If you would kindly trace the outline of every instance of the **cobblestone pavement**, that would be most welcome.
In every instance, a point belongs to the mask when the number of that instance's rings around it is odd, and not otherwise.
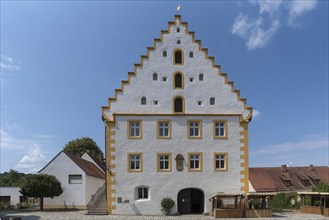
[[[47,211],[43,212],[37,211],[7,211],[5,212],[0,212],[0,219],[17,219],[14,217],[21,217],[21,220],[51,220],[55,219],[64,220],[214,220],[216,219],[210,216],[198,215],[193,215],[171,216],[135,216],[113,215],[85,215],[85,211]],[[273,213],[273,218],[255,218],[255,220],[286,219],[324,219],[328,220],[329,218],[319,215],[307,214],[303,214],[299,212],[293,211],[294,212],[288,211],[287,212],[277,213]],[[252,220],[254,218],[248,218]]]

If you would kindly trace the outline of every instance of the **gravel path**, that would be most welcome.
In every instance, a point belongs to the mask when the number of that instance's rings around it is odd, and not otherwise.
[[[140,216],[106,215],[85,215],[85,211],[47,211],[43,212],[37,211],[9,211],[3,212],[3,210],[0,214],[0,220],[15,219],[15,217],[21,217],[21,220],[38,220],[42,219],[49,220],[57,219],[60,220],[215,220],[215,218],[209,216],[197,215],[170,216]],[[288,212],[277,213],[273,213],[273,218],[254,218],[258,220],[283,219],[324,219],[328,220],[329,218],[319,215],[307,214],[303,214],[297,211],[286,211]]]

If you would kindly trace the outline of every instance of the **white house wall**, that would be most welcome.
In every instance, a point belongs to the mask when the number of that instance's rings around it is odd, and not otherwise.
[[[19,192],[20,188],[21,187],[0,187],[0,196],[10,196],[10,201],[11,205],[18,205],[16,204],[20,203],[20,196],[22,196],[23,195]]]
[[[88,204],[92,197],[92,195],[93,195],[97,192],[98,188],[102,187],[105,182],[105,179],[98,178],[91,176],[86,175],[86,194],[85,200],[87,205]]]
[[[66,154],[62,152],[50,163],[39,173],[54,175],[61,183],[62,187],[64,190],[61,196],[52,198],[44,198],[44,207],[47,208],[66,208],[64,207],[73,208],[85,208],[86,204],[85,187],[86,181],[85,172],[72,161]],[[69,184],[69,175],[82,175],[82,184]]]
[[[122,214],[161,214],[160,202],[162,198],[169,197],[173,199],[177,202],[177,195],[180,190],[186,188],[196,188],[200,189],[204,192],[205,200],[205,213],[210,211],[211,205],[208,199],[213,195],[219,192],[244,193],[239,189],[243,186],[240,180],[243,176],[239,173],[244,169],[240,167],[240,156],[242,153],[240,150],[240,135],[235,135],[240,133],[241,129],[239,121],[239,117],[235,117],[191,116],[161,117],[157,116],[141,116],[137,117],[121,116],[116,118],[116,126],[112,128],[115,133],[115,143],[116,152],[112,155],[120,159],[115,161],[117,167],[111,170],[119,175],[115,176],[116,184],[113,186],[116,191],[115,197],[121,197],[125,200],[129,200],[129,203],[116,203],[116,209],[113,213]],[[156,138],[156,119],[168,119],[172,120],[172,139],[168,140],[161,140]],[[128,165],[127,156],[128,151],[130,153],[139,152],[143,153],[143,173],[128,173],[127,168]],[[203,157],[202,172],[187,172],[187,152],[203,152]],[[138,140],[131,139],[127,139],[127,120],[132,119],[142,120],[143,138]],[[198,119],[202,120],[202,139],[187,139],[186,123],[188,119]],[[156,153],[172,153],[172,172],[157,172],[156,167]],[[213,157],[214,152],[228,152],[228,172],[214,172]],[[228,139],[213,139],[213,120],[227,120],[228,124]],[[134,200],[134,189],[142,185],[150,187],[150,200]],[[175,157],[178,153],[184,155],[184,170],[177,173]],[[177,207],[175,206],[172,212],[177,212]]]

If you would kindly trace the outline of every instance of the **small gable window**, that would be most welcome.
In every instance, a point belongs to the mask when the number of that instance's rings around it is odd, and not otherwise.
[[[180,27],[176,27],[178,28],[176,30],[178,34],[180,31]]]
[[[175,50],[174,55],[174,64],[183,64],[183,52],[180,50]]]
[[[193,52],[190,52],[189,55],[190,58],[193,58],[193,54],[194,56]]]
[[[183,80],[183,76],[182,73],[178,73],[180,72],[176,73],[175,72],[174,79],[174,86],[175,90],[177,88],[183,88],[184,86]]]
[[[141,105],[146,105],[146,97],[142,97],[141,100]]]
[[[69,184],[82,184],[82,175],[69,175]]]
[[[204,80],[204,76],[203,73],[200,73],[199,76],[199,81],[203,81]]]
[[[167,57],[167,51],[165,49],[162,53],[163,57]]]
[[[157,73],[153,73],[153,81],[157,81],[158,79],[158,74]]]
[[[177,44],[181,44],[181,40],[179,38],[177,41]]]
[[[215,105],[215,99],[216,98],[212,97],[210,99],[210,105]]]
[[[176,97],[174,100],[174,112],[177,113],[183,113],[184,111],[184,101],[182,97]]]

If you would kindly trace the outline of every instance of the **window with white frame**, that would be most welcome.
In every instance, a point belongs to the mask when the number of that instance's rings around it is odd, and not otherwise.
[[[69,184],[82,184],[82,175],[69,175]]]
[[[144,186],[140,187],[138,187],[137,190],[137,198],[135,199],[149,199],[149,188]]]
[[[226,171],[227,169],[227,153],[214,153],[214,170],[217,171]]]
[[[188,153],[188,171],[202,171],[202,153]]]
[[[199,120],[188,120],[188,138],[201,138],[201,121]]]
[[[158,121],[158,138],[170,138],[171,136],[171,124],[169,120],[164,120],[166,121]]]
[[[142,154],[140,153],[129,153],[128,156],[128,171],[131,172],[141,172],[142,170]]]
[[[141,138],[141,121],[130,121],[129,119],[128,124],[128,138]]]
[[[158,164],[157,171],[160,172],[167,172],[171,171],[171,154],[169,153],[161,153],[157,154],[157,160]]]
[[[227,122],[223,120],[221,121],[214,121],[214,138],[226,138],[227,136]]]

